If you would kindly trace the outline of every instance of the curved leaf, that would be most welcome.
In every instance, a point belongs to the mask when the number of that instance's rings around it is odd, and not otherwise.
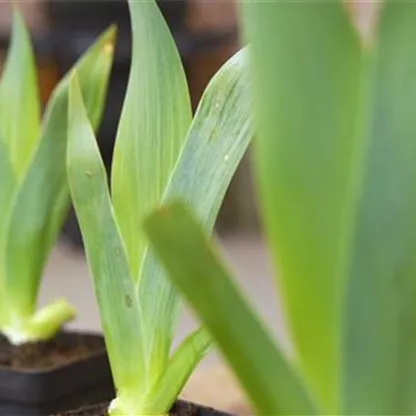
[[[56,88],[47,109],[39,145],[18,191],[12,214],[6,242],[6,265],[5,288],[10,304],[9,308],[13,316],[13,320],[20,320],[33,314],[40,280],[44,265],[50,250],[58,235],[69,205],[69,196],[65,164],[67,140],[67,123],[69,78],[65,77]],[[94,126],[98,126],[104,105],[107,84],[111,67],[115,31],[113,27],[102,35],[98,40],[80,59],[76,65],[88,112],[92,119]]]
[[[202,228],[182,203],[172,203],[161,208],[150,216],[145,223],[145,228],[152,246],[169,272],[169,276],[181,290],[215,339],[225,357],[232,367],[260,415],[312,415],[317,414],[295,371],[275,346],[272,340],[236,289],[213,247],[209,242]]]
[[[209,351],[213,343],[212,338],[208,332],[203,328],[199,328],[187,337],[181,344],[170,359],[168,364],[164,371],[157,380],[146,397],[145,403],[143,407],[143,414],[156,415],[162,415],[166,413],[166,409],[171,409],[179,394],[183,389],[193,371]]]
[[[251,124],[251,87],[247,71],[245,51],[240,51],[225,64],[212,80],[205,91],[182,150],[163,197],[165,201],[177,196],[183,197],[196,211],[206,230],[211,231],[230,181],[253,135]],[[156,258],[148,251],[144,259],[139,286],[140,300],[146,324],[146,340],[151,372],[157,374],[161,372],[168,359],[175,326],[179,301],[178,295]]]
[[[39,138],[40,116],[40,105],[37,75],[35,61],[29,34],[20,13],[15,9],[13,15],[13,27],[10,45],[0,84],[0,136],[7,147],[16,177],[20,180],[27,168],[37,144]]]
[[[129,2],[132,23],[133,39],[132,64],[126,97],[120,121],[115,147],[112,171],[112,194],[115,211],[128,254],[134,278],[138,280],[145,243],[141,225],[144,214],[160,201],[191,122],[191,106],[185,76],[177,49],[167,26],[154,0]]]
[[[130,273],[127,256],[120,233],[115,220],[107,183],[106,173],[81,95],[81,91],[75,74],[71,83],[69,101],[69,127],[67,161],[69,184],[71,193],[84,241],[88,262],[94,282],[107,349],[118,396],[122,400],[134,399],[144,387],[145,380],[140,311],[135,292],[134,281]]]

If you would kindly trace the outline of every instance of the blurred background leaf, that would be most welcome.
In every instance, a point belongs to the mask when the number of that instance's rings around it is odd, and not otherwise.
[[[258,178],[267,234],[275,266],[280,270],[279,282],[291,336],[301,368],[326,412],[333,413],[338,410],[340,389],[339,378],[342,328],[340,324],[344,283],[343,268],[345,260],[346,238],[350,184],[350,170],[356,135],[356,110],[358,102],[361,54],[358,39],[339,1],[328,2],[242,2],[246,39],[251,42],[251,59],[259,133],[255,151]]]
[[[19,182],[26,170],[38,142],[40,126],[40,104],[35,59],[28,31],[19,11],[15,9],[13,15],[13,29],[7,58],[0,81],[0,137],[6,146],[16,176]]]
[[[212,245],[210,245],[202,228],[182,203],[172,203],[159,209],[146,220],[145,226],[151,244],[169,273],[170,277],[183,293],[209,331],[213,334],[215,341],[232,367],[260,415],[310,415],[317,414],[297,374],[273,343],[269,335],[263,328],[260,322],[251,311],[231,281],[229,273],[223,266]]]
[[[69,207],[69,196],[65,163],[66,158],[68,97],[69,78],[65,77],[57,87],[46,110],[40,142],[38,147],[16,196],[13,207],[6,242],[6,263],[5,290],[13,301],[9,306],[13,314],[21,317],[30,316],[35,310],[39,283],[47,257],[58,236]],[[81,86],[89,114],[95,127],[99,124],[105,100],[106,89],[111,67],[115,30],[110,27],[80,59],[76,66],[80,79]]]
[[[416,294],[416,225],[413,220],[416,209],[416,167],[414,161],[416,150],[416,124],[413,110],[416,105],[416,86],[414,82],[414,72],[416,68],[416,45],[414,41],[415,33],[416,9],[414,4],[398,2],[385,2],[378,25],[379,39],[367,52],[367,82],[364,86],[360,133],[363,144],[354,172],[357,182],[356,207],[350,224],[352,228],[350,256],[347,271],[347,298],[345,312],[344,353],[343,406],[340,413],[355,414],[389,414],[412,415],[416,413],[416,310],[414,301]]]

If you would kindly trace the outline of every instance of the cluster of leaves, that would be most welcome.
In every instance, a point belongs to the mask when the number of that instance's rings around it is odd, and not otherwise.
[[[54,336],[63,323],[74,317],[74,310],[65,300],[60,299],[37,311],[36,306],[39,286],[44,266],[52,247],[58,236],[70,202],[65,165],[67,134],[67,117],[69,77],[63,78],[56,87],[47,106],[42,123],[35,61],[29,35],[21,16],[15,11],[14,16],[12,38],[0,84],[0,297],[0,330],[12,343],[19,344],[31,341],[44,340]],[[76,64],[88,113],[94,126],[98,125],[102,113],[111,65],[115,30],[111,28],[84,54]]]
[[[105,170],[84,103],[86,95],[81,92],[79,71],[74,71],[71,81],[69,96],[67,165],[70,190],[82,233],[89,265],[94,281],[104,334],[117,394],[109,409],[110,415],[166,415],[190,374],[211,346],[211,338],[204,329],[195,330],[172,354],[172,343],[179,303],[178,296],[160,264],[149,249],[142,225],[145,215],[163,202],[180,195],[193,206],[206,231],[211,231],[230,180],[252,137],[250,84],[245,71],[245,51],[240,51],[226,63],[214,77],[205,92],[193,119],[188,89],[180,58],[173,39],[155,1],[133,1],[129,2],[132,25],[133,49],[129,83],[119,124],[112,168],[111,197]]]
[[[276,1],[272,2],[241,2],[245,35],[250,42],[250,58],[255,95],[254,109],[259,130],[255,148],[257,173],[265,226],[272,256],[280,271],[278,279],[296,354],[290,358],[276,345],[237,291],[211,242],[189,209],[179,202],[167,204],[147,218],[146,229],[152,246],[176,283],[212,334],[241,381],[259,414],[278,415],[412,415],[416,413],[416,260],[416,228],[413,223],[416,210],[416,120],[416,83],[414,79],[416,64],[416,6],[410,2],[385,1],[380,7],[378,19],[371,37],[363,39],[355,29],[341,1],[323,2]]]

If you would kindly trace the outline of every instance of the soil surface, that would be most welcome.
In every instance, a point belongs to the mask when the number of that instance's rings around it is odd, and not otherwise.
[[[19,346],[11,345],[5,337],[0,335],[0,366],[15,370],[45,370],[61,366],[81,360],[101,351],[104,347],[103,341],[97,337],[68,332],[62,332],[53,339],[46,342],[30,343]]]
[[[216,410],[201,406],[191,403],[182,401],[178,401],[174,406],[171,411],[169,415],[172,416],[231,416],[231,415],[217,411]],[[107,412],[108,404],[103,404],[95,406],[88,407],[75,411],[57,414],[52,416],[107,416]]]

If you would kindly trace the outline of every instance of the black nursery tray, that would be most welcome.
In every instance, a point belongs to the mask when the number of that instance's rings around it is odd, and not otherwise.
[[[115,395],[110,368],[103,339],[101,335],[73,332],[61,332],[53,340],[43,343],[30,344],[20,347],[11,346],[4,337],[0,338],[0,416],[44,416],[52,413],[64,411],[86,405],[94,404],[109,400]]]
[[[178,400],[173,407],[169,415],[170,416],[232,416],[231,414],[222,412],[203,406],[202,406],[189,402]],[[51,416],[107,416],[108,403],[98,405],[82,408],[81,409],[64,413],[59,413]]]

